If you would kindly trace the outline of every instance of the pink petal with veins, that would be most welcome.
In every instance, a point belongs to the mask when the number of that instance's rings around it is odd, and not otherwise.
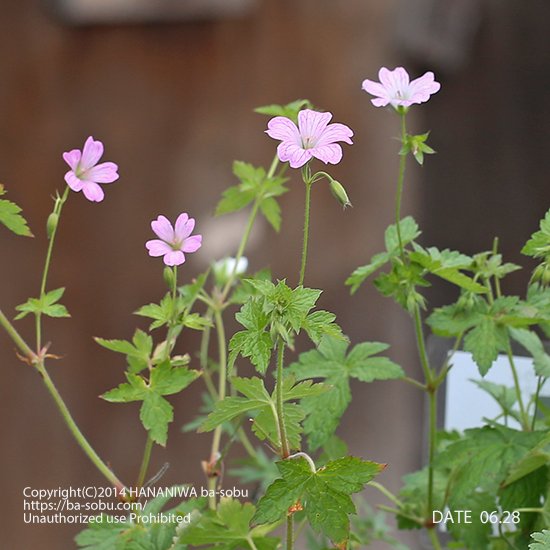
[[[162,256],[172,251],[172,248],[168,244],[163,241],[158,239],[156,239],[147,241],[145,245],[148,251],[149,251],[149,255],[155,257]]]
[[[82,190],[84,194],[87,199],[93,202],[101,202],[104,197],[104,193],[101,187],[97,183],[90,181],[82,181],[83,185]]]
[[[96,165],[99,160],[103,154],[104,150],[103,142],[94,140],[92,136],[89,136],[86,141],[82,152],[82,156],[80,164],[83,171],[85,171]]]
[[[313,156],[317,158],[325,163],[336,164],[340,162],[342,158],[343,154],[341,146],[337,144],[330,144],[315,148],[311,151]]]
[[[76,170],[79,163],[81,159],[81,151],[77,149],[74,149],[70,151],[63,153],[63,158],[68,165],[69,165],[72,170]]]
[[[159,215],[157,219],[151,222],[151,227],[155,234],[161,239],[171,244],[174,240],[174,231],[172,225],[168,219],[164,215]]]
[[[109,162],[105,162],[92,167],[93,168],[88,169],[84,175],[87,179],[99,183],[111,183],[117,180],[119,177],[118,172],[117,174],[118,167],[115,163]]]
[[[185,262],[185,255],[180,251],[173,251],[173,250],[164,255],[164,260],[165,265],[171,266],[175,266],[180,265]]]
[[[181,251],[188,253],[192,253],[197,251],[201,247],[202,243],[202,235],[195,235],[185,239]]]
[[[268,122],[268,130],[265,131],[269,136],[275,139],[300,143],[300,135],[297,126],[291,120],[286,117],[279,116],[272,119]]]

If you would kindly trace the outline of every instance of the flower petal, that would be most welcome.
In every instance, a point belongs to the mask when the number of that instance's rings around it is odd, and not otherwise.
[[[268,123],[268,130],[265,131],[271,138],[292,142],[298,144],[300,143],[300,135],[296,124],[287,117],[278,116],[271,119]]]
[[[81,151],[77,149],[74,149],[68,152],[64,152],[62,156],[65,162],[70,166],[72,170],[76,171],[78,164],[81,159]]]
[[[172,248],[168,244],[163,241],[158,239],[150,240],[145,243],[145,244],[150,256],[155,257],[162,256],[172,251]]]
[[[426,72],[424,75],[412,81],[409,87],[409,99],[415,103],[422,103],[428,101],[431,95],[439,91],[441,87],[440,83],[435,81],[435,77],[433,72]]]
[[[64,178],[67,184],[73,191],[78,192],[82,190],[84,184],[82,180],[78,178],[72,170],[70,170],[65,174]]]
[[[202,235],[195,235],[185,239],[181,249],[183,252],[190,253],[196,252],[200,248],[202,244]]]
[[[92,136],[89,136],[86,141],[82,152],[81,163],[81,169],[85,171],[96,165],[99,160],[103,154],[104,150],[103,142],[94,140]]]
[[[343,156],[341,145],[336,144],[323,145],[325,146],[316,147],[311,150],[312,155],[327,164],[336,164],[340,162]]]
[[[351,138],[354,134],[352,130],[346,125],[338,123],[334,123],[328,125],[322,133],[318,140],[315,148],[320,146],[329,145],[336,142],[342,141],[349,144],[353,144]]]
[[[332,118],[332,114],[329,112],[322,113],[308,109],[303,109],[298,114],[298,126],[302,140],[305,138],[309,138],[315,145],[325,129]]]
[[[87,199],[93,202],[101,202],[104,197],[104,193],[101,187],[97,183],[90,181],[82,181],[83,185],[82,190],[84,194]]]
[[[111,183],[115,181],[119,178],[119,174],[117,173],[118,167],[115,163],[110,162],[107,162],[96,165],[89,169],[83,174],[88,180],[93,181],[97,183]]]
[[[163,262],[164,260],[165,265],[170,266],[175,266],[183,264],[185,261],[185,256],[182,251],[176,250],[176,251],[172,250],[164,255]]]
[[[164,215],[159,215],[157,219],[151,222],[151,227],[154,233],[161,239],[171,244],[174,240],[174,231],[172,225],[168,219]]]
[[[278,156],[281,162],[289,161],[291,168],[298,168],[302,166],[312,158],[311,150],[306,150],[295,144],[287,142],[282,142],[277,149]]]
[[[187,213],[183,213],[178,216],[176,221],[175,228],[175,239],[178,241],[182,241],[186,238],[191,234],[193,230],[195,225],[195,221],[193,218],[189,218]]]

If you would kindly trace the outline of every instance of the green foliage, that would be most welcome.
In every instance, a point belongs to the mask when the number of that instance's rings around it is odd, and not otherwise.
[[[97,337],[94,339],[98,344],[105,348],[115,352],[125,354],[129,367],[129,372],[137,374],[152,364],[153,341],[150,335],[139,329],[138,328],[135,332],[131,342],[125,340],[111,339],[109,340]]]
[[[550,550],[550,530],[543,529],[541,532],[532,533],[531,537],[535,541],[529,545],[529,550]]]
[[[296,376],[299,381],[314,378],[321,378],[331,387],[329,391],[313,398],[306,397],[300,402],[307,415],[304,427],[310,449],[315,450],[327,442],[334,433],[343,414],[351,401],[350,379],[354,378],[363,382],[368,382],[401,378],[404,374],[401,368],[386,357],[374,356],[389,348],[386,344],[374,342],[366,342],[355,346],[346,354],[349,344],[342,339],[327,337],[321,341],[318,349],[301,354],[297,363],[292,364],[287,370]]]
[[[199,519],[183,530],[179,538],[180,543],[196,546],[213,545],[208,547],[223,550],[242,550],[246,549],[269,550],[275,550],[279,544],[279,539],[266,536],[271,531],[277,527],[277,523],[251,528],[250,524],[256,510],[251,503],[242,504],[237,500],[222,497],[216,510],[210,510],[202,514]]]
[[[537,258],[547,258],[550,254],[550,209],[546,214],[544,218],[540,223],[540,230],[534,233],[522,249],[522,254]]]
[[[317,343],[325,335],[341,335],[341,330],[335,322],[335,315],[322,310],[311,312],[322,291],[299,286],[293,289],[288,286],[285,281],[279,281],[276,285],[267,279],[249,279],[244,282],[253,288],[257,294],[246,302],[236,316],[237,321],[244,326],[245,330],[237,332],[232,338],[229,344],[229,369],[232,367],[238,355],[248,357],[259,373],[264,374],[269,364],[273,347],[278,337],[282,338],[288,347],[293,348],[294,338],[302,329],[306,331],[312,340]]]
[[[140,375],[130,372],[126,373],[127,382],[103,394],[102,398],[110,402],[122,402],[143,401],[140,411],[140,418],[144,427],[155,442],[163,446],[166,444],[168,424],[173,421],[173,407],[163,396],[178,393],[187,387],[201,374],[197,371],[191,370],[185,367],[174,367],[168,359],[151,369],[148,381]]]
[[[20,207],[11,201],[4,199],[0,199],[0,223],[2,224],[15,234],[22,236],[32,237],[33,235],[30,230],[25,219],[20,213],[22,211]],[[0,183],[0,196],[5,194],[4,186]]]
[[[478,387],[487,393],[498,403],[502,410],[502,413],[506,416],[511,416],[517,419],[517,414],[512,409],[517,400],[517,396],[514,388],[510,388],[504,385],[498,384],[485,380],[473,380],[472,378],[471,382],[475,383]]]
[[[523,346],[530,354],[533,358],[533,362],[536,374],[539,376],[550,377],[550,356],[546,353],[543,345],[538,335],[534,332],[530,330],[521,328],[511,328],[510,331],[511,337]]]
[[[199,429],[200,432],[210,431],[220,425],[244,414],[255,413],[255,418],[252,428],[255,434],[262,440],[266,439],[277,448],[281,447],[277,424],[275,391],[271,396],[267,391],[262,380],[256,377],[250,378],[244,378],[234,377],[231,381],[234,388],[244,396],[230,396],[221,401],[217,402],[213,411]],[[289,377],[283,381],[283,409],[290,447],[297,450],[300,446],[301,422],[304,418],[305,414],[300,406],[289,402],[309,397],[318,396],[328,390],[324,384],[314,384],[310,381],[301,382],[296,385],[293,377]]]
[[[311,109],[313,107],[310,101],[306,99],[299,99],[285,105],[281,105],[273,104],[259,107],[253,110],[257,113],[267,115],[272,117],[281,116],[291,119],[297,125],[299,111],[305,108]]]
[[[243,483],[251,483],[259,485],[259,490],[263,493],[270,484],[278,477],[279,473],[274,460],[267,456],[261,448],[257,448],[254,457],[245,458],[237,461],[238,466],[229,469],[229,475],[236,477]]]
[[[278,462],[277,466],[282,476],[269,486],[264,496],[260,499],[254,521],[261,524],[275,522],[285,517],[290,507],[300,504],[313,530],[322,533],[336,543],[343,543],[349,538],[349,515],[356,512],[355,506],[349,495],[357,492],[383,469],[385,465],[364,461],[355,457],[347,457],[332,461],[317,471],[313,471],[309,462],[302,455],[294,458]]]
[[[394,258],[399,255],[399,244],[396,224],[389,226],[385,233],[385,240],[386,252],[376,254],[371,259],[369,263],[356,269],[346,281],[346,285],[351,286],[351,294],[355,293],[360,286],[368,277]],[[415,220],[411,217],[407,216],[399,222],[401,236],[403,247],[414,241],[421,233]]]
[[[418,164],[423,165],[425,154],[434,154],[435,152],[426,142],[430,132],[418,135],[407,135],[400,151],[399,154],[406,155],[411,152]]]
[[[250,164],[236,160],[233,165],[233,173],[239,179],[240,183],[227,189],[223,194],[216,210],[217,216],[241,210],[255,201],[261,212],[276,231],[280,230],[281,220],[280,206],[275,198],[289,191],[284,185],[286,178],[280,176],[268,177],[264,168],[256,168]]]
[[[41,298],[30,298],[24,303],[16,306],[16,310],[20,312],[14,319],[20,319],[31,313],[45,315],[58,318],[63,317],[71,317],[64,305],[57,303],[64,294],[65,288],[62,287],[45,293]]]

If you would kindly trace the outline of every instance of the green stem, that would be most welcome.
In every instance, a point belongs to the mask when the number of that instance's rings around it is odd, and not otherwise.
[[[220,401],[224,399],[226,395],[227,356],[225,331],[221,311],[217,308],[214,313],[218,342],[219,364],[218,399]],[[219,459],[219,453],[222,431],[222,425],[216,427],[213,437],[210,456],[210,466],[212,471],[208,481],[210,491],[216,487],[217,475],[216,476],[217,463]],[[209,505],[211,509],[215,509],[216,505],[216,496],[209,496]]]
[[[280,336],[278,339],[277,354],[277,361],[276,394],[276,407],[279,432],[281,443],[281,450],[282,458],[285,459],[289,456],[290,452],[287,436],[284,416],[283,383],[284,344],[283,340]]]
[[[534,404],[533,402],[534,407],[532,420],[531,425],[531,431],[535,430],[536,419],[538,411],[538,404],[540,391],[546,380],[540,375],[538,378],[536,391],[534,397]]]
[[[18,332],[1,310],[0,311],[0,324],[3,327],[19,349],[31,363],[35,361],[37,357]]]
[[[392,493],[385,487],[379,483],[374,481],[370,481],[367,485],[373,487],[380,491],[383,494],[392,502],[400,508],[403,508],[403,503]]]
[[[312,183],[308,181],[304,177],[304,182],[306,186],[305,207],[304,219],[303,240],[302,253],[301,266],[299,280],[299,285],[303,285],[305,276],[305,272],[307,260],[308,245],[309,237],[310,209],[311,195],[311,191]]]
[[[442,550],[442,547],[437,535],[435,528],[432,528],[428,529],[428,534],[434,550]]]
[[[136,485],[139,488],[143,487],[149,464],[153,445],[153,440],[149,434],[148,434],[146,442],[142,461]]]
[[[400,254],[401,260],[405,263],[404,247],[402,239],[400,226],[401,212],[401,203],[403,191],[404,178],[406,165],[406,154],[401,154],[400,157],[399,169],[397,186],[395,215],[396,219],[396,228]],[[401,122],[401,142],[404,147],[406,140],[406,112],[400,112]]]
[[[249,535],[246,539],[246,540],[249,545],[251,550],[258,550],[257,547],[254,542],[252,537],[250,536]]]
[[[419,355],[427,386],[429,387],[433,382],[433,374],[429,365],[428,355],[427,355],[420,311],[418,304],[416,304],[414,310],[414,315],[413,313],[415,333]]]
[[[42,299],[46,290],[46,286],[53,250],[54,243],[60,216],[64,204],[68,198],[69,188],[67,185],[62,196],[56,200],[53,213],[57,215],[57,220],[53,227],[50,235],[48,236],[49,240],[47,252],[40,287],[40,294],[39,299]],[[39,353],[41,348],[41,316],[40,312],[36,312],[36,341],[37,353]]]
[[[508,343],[507,350],[507,354],[513,377],[516,396],[519,405],[522,428],[525,432],[530,430],[530,425],[529,421],[522,398],[518,375],[516,369],[512,351],[511,347]]]
[[[287,517],[286,525],[287,529],[286,534],[286,550],[291,550],[293,549],[294,541],[294,531],[293,514],[289,514]]]
[[[427,517],[431,517],[433,510],[434,476],[434,470],[433,466],[435,455],[436,434],[437,424],[437,388],[433,388],[428,392],[429,400],[429,444],[428,483],[427,512]]]
[[[46,370],[42,360],[35,366],[41,375],[48,391],[53,398],[66,424],[79,445],[92,462],[96,467],[112,485],[118,488],[125,488],[122,483],[105,463],[100,458],[81,432],[71,415],[66,405],[50,377]]]

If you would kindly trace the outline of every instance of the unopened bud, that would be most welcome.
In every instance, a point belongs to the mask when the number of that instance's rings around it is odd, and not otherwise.
[[[212,264],[212,267],[217,286],[223,286],[228,282],[231,277],[241,275],[246,272],[248,265],[248,261],[246,257],[241,257],[237,263],[234,257],[228,257],[217,261]]]
[[[59,216],[56,212],[52,212],[48,217],[46,226],[48,239],[51,239],[57,227]]]
[[[344,208],[351,206],[351,203],[348,196],[346,191],[342,184],[336,180],[332,179],[330,181],[330,188],[333,195]]]
[[[174,272],[172,268],[170,267],[165,267],[163,273],[163,277],[169,289],[173,289],[174,286],[176,282]]]

